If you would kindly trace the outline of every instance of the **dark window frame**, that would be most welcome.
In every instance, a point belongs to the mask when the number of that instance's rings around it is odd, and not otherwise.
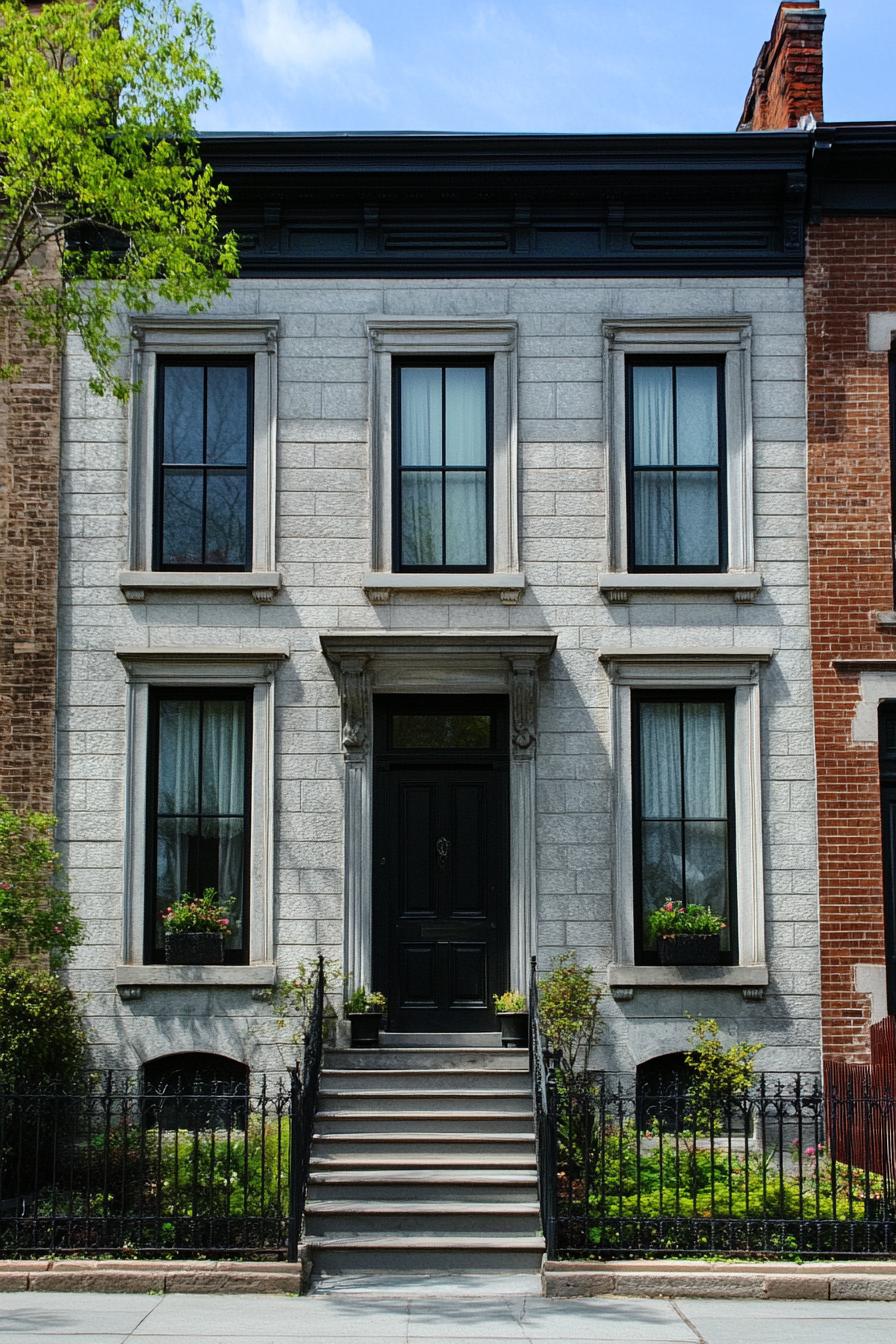
[[[157,875],[157,851],[160,724],[159,706],[163,701],[178,700],[214,701],[242,700],[245,706],[244,729],[243,833],[243,889],[242,910],[243,948],[229,949],[225,941],[224,960],[226,964],[248,964],[250,951],[250,915],[252,894],[250,889],[252,804],[251,791],[253,725],[253,687],[173,687],[166,685],[149,687],[149,698],[146,805],[144,932],[144,964],[164,963],[164,950],[155,947]],[[200,778],[199,807],[198,818],[203,818]],[[201,716],[199,758],[201,763],[202,721]]]
[[[154,413],[152,561],[154,570],[161,572],[207,572],[244,573],[252,570],[253,539],[254,425],[254,356],[177,354],[157,357]],[[207,370],[211,367],[238,367],[247,369],[246,467],[197,463],[165,464],[163,460],[165,419],[165,370],[172,367],[203,368],[203,459],[206,451],[205,437],[207,420]],[[207,491],[209,471],[219,475],[240,473],[246,476],[245,558],[242,564],[202,563],[167,563],[163,561],[164,521],[164,478],[167,473],[193,471],[203,471],[203,506],[202,549],[205,554],[207,523]]]
[[[644,914],[642,860],[642,786],[640,727],[640,709],[644,703],[722,703],[725,707],[727,839],[728,865],[728,926],[730,949],[721,953],[721,965],[738,965],[737,911],[736,826],[734,779],[734,721],[735,691],[714,689],[672,690],[631,690],[632,778],[632,834],[634,927],[635,931],[635,964],[656,965],[659,961],[658,952],[644,949]],[[697,818],[678,818],[682,827],[682,865],[685,861],[684,821]],[[683,744],[681,744],[682,802],[684,798],[683,779],[684,761]]]
[[[625,448],[627,555],[628,571],[634,573],[722,573],[728,570],[728,477],[727,431],[725,399],[725,357],[696,354],[640,354],[625,356]],[[634,426],[633,369],[639,367],[714,367],[717,375],[718,466],[702,466],[693,463],[679,467],[677,463],[677,379],[672,379],[673,464],[654,467],[634,466]],[[673,472],[673,538],[676,556],[678,549],[677,520],[677,487],[674,478],[678,472],[711,472],[717,475],[718,542],[719,562],[713,565],[699,566],[674,563],[659,565],[638,564],[636,560],[635,503],[635,473]]]
[[[494,573],[494,357],[433,355],[393,358],[391,375],[392,439],[392,542],[393,572],[406,573]],[[402,500],[402,476],[405,471],[441,473],[442,479],[442,554],[444,560],[446,543],[445,514],[445,489],[446,475],[452,472],[484,471],[486,478],[486,562],[481,565],[458,566],[445,564],[426,566],[403,564],[401,546]],[[433,368],[442,370],[442,465],[428,467],[402,467],[401,455],[401,371],[405,368]],[[445,369],[463,367],[484,369],[486,377],[485,418],[486,422],[486,460],[484,468],[461,465],[455,467],[445,466],[445,420],[446,416]]]

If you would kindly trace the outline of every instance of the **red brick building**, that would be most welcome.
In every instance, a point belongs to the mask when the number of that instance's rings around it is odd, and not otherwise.
[[[896,336],[896,124],[828,124],[822,120],[822,12],[812,3],[781,6],[769,42],[762,48],[744,110],[741,129],[779,129],[815,123],[810,164],[810,216],[807,237],[806,276],[809,555],[818,804],[822,1033],[826,1058],[867,1061],[870,1024],[896,1009],[896,653],[893,508],[894,340]]]

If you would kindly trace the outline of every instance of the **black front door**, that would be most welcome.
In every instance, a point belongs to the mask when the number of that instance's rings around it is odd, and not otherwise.
[[[387,993],[391,1029],[435,1032],[493,1030],[495,1025],[491,997],[506,988],[508,949],[508,755],[507,701],[502,697],[383,697],[375,701],[374,728],[375,759],[373,861],[374,938],[374,985]]]
[[[885,938],[888,1003],[888,1013],[896,1013],[896,702],[885,702],[879,709],[879,753],[881,780]]]

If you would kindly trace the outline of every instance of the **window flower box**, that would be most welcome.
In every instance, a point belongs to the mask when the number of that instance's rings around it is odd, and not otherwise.
[[[716,965],[720,963],[721,950],[720,946],[721,940],[719,932],[714,934],[680,934],[675,936],[659,937],[657,942],[660,965]]]
[[[164,939],[166,964],[173,965],[222,964],[224,959],[224,935],[220,933],[201,931],[186,932],[166,932]]]

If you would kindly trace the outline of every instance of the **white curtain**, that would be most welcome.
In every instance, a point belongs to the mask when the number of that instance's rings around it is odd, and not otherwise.
[[[400,417],[401,421],[401,466],[442,466],[442,393],[441,368],[410,368],[401,369]],[[440,565],[442,561],[442,484],[440,472],[403,472],[401,476],[401,558],[405,565]]]
[[[715,366],[681,365],[676,368],[676,453],[678,465],[718,466],[719,458],[718,405],[718,372]],[[716,472],[679,472],[677,476],[678,564],[692,566],[711,566],[719,563],[718,499],[719,479]]]
[[[206,701],[204,709],[203,741],[202,802],[205,819],[203,826],[206,838],[218,837],[218,891],[222,899],[231,903],[233,909],[234,933],[228,946],[232,948],[240,945],[244,841],[244,782],[245,704],[241,701]]]
[[[632,371],[633,401],[633,442],[635,467],[673,466],[674,460],[672,368],[668,366],[635,365]],[[635,556],[637,564],[654,565],[674,564],[673,521],[673,472],[635,472]]]

